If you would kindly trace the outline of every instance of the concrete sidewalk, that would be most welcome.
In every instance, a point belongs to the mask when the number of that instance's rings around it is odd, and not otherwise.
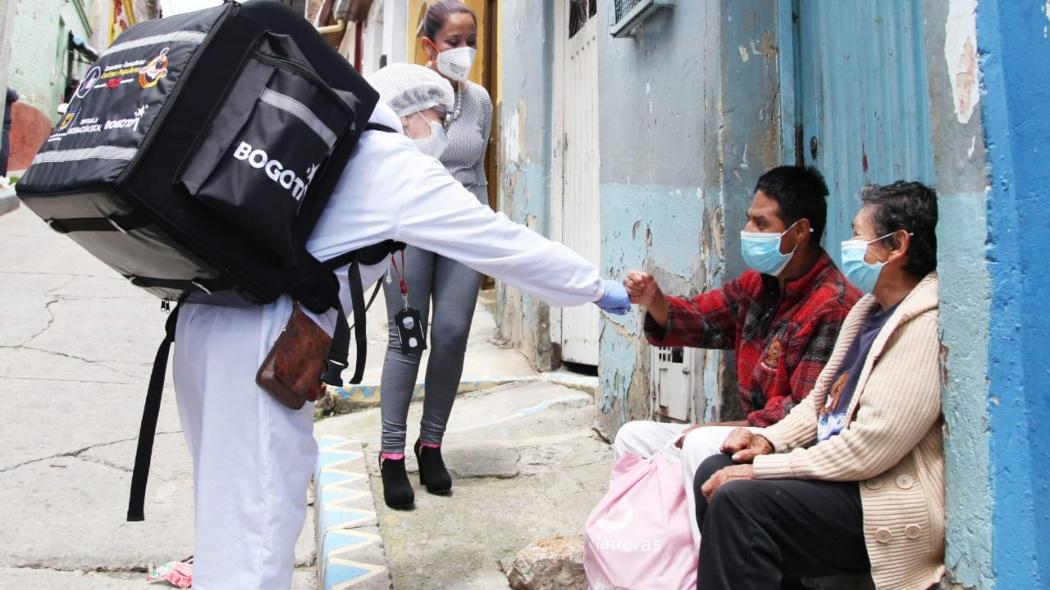
[[[156,348],[162,338],[165,318],[156,299],[128,283],[68,239],[50,230],[24,206],[0,217],[0,393],[0,523],[0,588],[67,589],[94,588],[118,589],[147,588],[144,572],[149,564],[181,559],[193,553],[192,480],[189,457],[181,434],[170,382],[165,389],[147,496],[145,522],[125,522],[132,463],[146,388]],[[299,542],[295,589],[315,588],[313,528],[307,526]]]
[[[392,511],[383,504],[381,481],[378,476],[377,457],[381,422],[378,408],[324,420],[316,425],[317,436],[348,436],[364,442],[364,463],[370,474],[378,522],[394,589],[455,588],[488,589],[508,587],[505,566],[519,551],[544,538],[579,534],[590,511],[606,490],[613,456],[609,446],[593,432],[594,395],[545,381],[516,383],[460,396],[453,411],[442,451],[454,480],[453,496],[432,496],[411,476],[417,494],[415,511]],[[410,410],[408,441],[415,441],[423,404],[416,402]],[[410,472],[416,471],[415,462],[410,450],[408,461]]]
[[[13,188],[5,188],[0,185],[0,215],[4,214],[19,208],[20,202]]]
[[[127,523],[125,518],[132,463],[147,382],[166,317],[156,299],[122,279],[67,238],[53,232],[25,207],[0,216],[0,394],[4,402],[0,432],[0,518],[5,524],[0,540],[0,588],[67,589],[155,589],[144,581],[148,565],[181,559],[193,553],[192,474],[177,415],[171,383],[166,383],[148,490],[145,522]],[[338,521],[324,511],[310,515],[296,550],[295,590],[317,587],[317,538],[326,557],[325,532],[338,530],[327,547],[343,553],[322,562],[326,572],[364,570],[370,587],[386,587],[388,575],[396,588],[506,588],[499,564],[541,537],[579,532],[586,515],[605,489],[611,457],[609,447],[592,433],[594,379],[570,375],[536,375],[518,353],[498,346],[489,292],[482,294],[471,335],[464,378],[482,390],[460,396],[450,424],[444,454],[456,480],[453,497],[435,497],[418,488],[416,512],[387,511],[375,473],[380,423],[377,407],[319,422],[316,429],[322,449],[317,503],[373,513]],[[370,350],[367,379],[378,384],[386,337],[381,303],[369,315]],[[416,440],[421,403],[411,409],[409,441]],[[348,557],[351,544],[367,550]],[[338,587],[329,575],[325,588]]]

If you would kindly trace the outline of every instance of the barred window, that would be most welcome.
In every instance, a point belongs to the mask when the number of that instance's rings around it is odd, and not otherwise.
[[[577,34],[583,27],[589,19],[595,17],[597,12],[597,0],[570,0],[569,37],[571,38]]]

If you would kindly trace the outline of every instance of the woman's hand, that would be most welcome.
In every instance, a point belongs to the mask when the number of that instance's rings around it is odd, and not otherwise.
[[[594,303],[604,311],[617,315],[623,315],[629,312],[631,308],[631,303],[624,287],[621,283],[610,280],[603,280],[604,296]]]
[[[745,428],[737,428],[731,432],[721,446],[721,451],[732,455],[733,461],[739,463],[751,463],[756,455],[771,454],[774,450],[773,446],[768,439]]]
[[[732,465],[724,468],[715,473],[702,485],[701,492],[708,502],[721,486],[730,481],[740,479],[753,479],[753,467],[750,465]]]

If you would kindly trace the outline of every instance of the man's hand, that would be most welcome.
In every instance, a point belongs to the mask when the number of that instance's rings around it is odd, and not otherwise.
[[[753,467],[750,465],[732,465],[724,468],[715,473],[702,485],[701,492],[705,498],[709,501],[716,491],[723,485],[729,481],[740,479],[753,479]]]
[[[721,446],[722,453],[732,454],[733,462],[742,463],[751,463],[756,455],[771,454],[774,450],[772,444],[764,437],[744,428],[737,428],[731,432]]]
[[[645,306],[648,312],[660,326],[666,326],[668,313],[666,300],[655,279],[647,273],[637,270],[631,270],[623,282],[632,303]]]

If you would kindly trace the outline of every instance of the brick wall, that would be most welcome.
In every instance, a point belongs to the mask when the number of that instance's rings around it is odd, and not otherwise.
[[[14,172],[27,168],[39,149],[50,134],[52,127],[52,122],[37,109],[19,102],[13,104],[12,115],[12,126],[10,134],[10,157],[7,170]]]

